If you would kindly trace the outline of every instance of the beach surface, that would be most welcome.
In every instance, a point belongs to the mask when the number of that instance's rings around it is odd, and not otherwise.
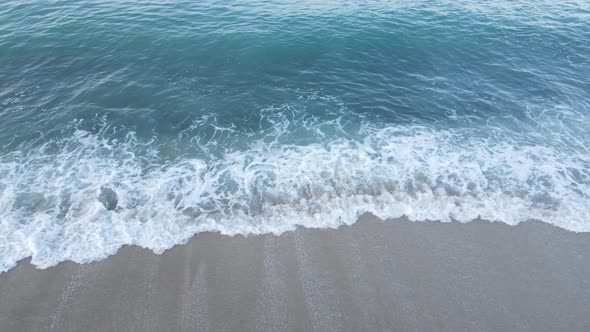
[[[0,331],[279,331],[283,330],[330,331],[390,330],[413,331],[590,331],[590,234],[569,232],[544,223],[530,222],[516,226],[480,221],[465,223],[411,222],[403,219],[384,221],[365,215],[355,225],[326,230],[301,229],[278,236],[229,237],[213,233],[198,234],[187,244],[177,246],[159,255],[138,247],[126,247],[107,259],[84,265],[67,262],[40,271],[25,260],[13,269],[0,275]]]

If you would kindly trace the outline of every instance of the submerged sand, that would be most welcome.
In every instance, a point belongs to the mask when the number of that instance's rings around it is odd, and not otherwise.
[[[127,247],[108,259],[84,265],[69,262],[40,271],[26,261],[0,276],[0,331],[280,331],[284,330],[315,331],[370,331],[389,330],[414,331],[590,331],[590,233],[573,233],[543,223],[531,222],[515,226],[480,221],[468,223],[411,222],[406,220],[380,221],[367,216],[352,226],[333,230],[316,230],[302,229],[279,236],[230,237],[209,233],[196,235],[188,244],[176,247],[161,255],[136,247]]]

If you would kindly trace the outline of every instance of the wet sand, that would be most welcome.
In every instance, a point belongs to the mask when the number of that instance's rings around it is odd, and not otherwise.
[[[0,331],[283,331],[373,331],[388,330],[413,331],[590,331],[590,233],[576,234],[543,223],[531,222],[512,227],[501,223],[473,222],[467,224],[430,222],[416,223],[403,220],[380,221],[367,216],[352,226],[333,230],[300,229],[280,236],[230,237],[210,233],[197,235],[188,244],[175,247],[161,255],[136,247],[127,247],[105,260],[83,265],[67,262],[46,270],[38,270],[26,261],[0,276]]]

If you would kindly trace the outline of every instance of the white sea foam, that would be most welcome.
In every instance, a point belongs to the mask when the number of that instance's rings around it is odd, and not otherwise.
[[[360,215],[368,212],[384,219],[405,216],[414,221],[434,220],[467,222],[479,218],[511,224],[536,219],[576,232],[590,232],[590,187],[589,160],[585,156],[549,146],[518,144],[508,139],[499,139],[460,129],[437,130],[416,125],[373,127],[360,122],[355,137],[345,134],[347,124],[340,118],[325,120],[309,117],[305,126],[300,120],[296,125],[314,132],[315,143],[298,144],[288,135],[293,119],[274,109],[269,112],[270,126],[259,135],[237,133],[211,121],[197,121],[172,143],[198,147],[200,153],[180,155],[170,160],[161,157],[167,145],[155,138],[149,141],[137,139],[133,131],[124,136],[107,125],[94,132],[74,128],[70,137],[0,155],[0,271],[7,271],[23,258],[32,257],[32,263],[42,268],[67,260],[86,263],[115,253],[122,245],[135,244],[160,253],[200,232],[217,231],[227,235],[272,233],[279,234],[297,227],[324,228],[354,223]],[[202,126],[215,129],[202,136]]]

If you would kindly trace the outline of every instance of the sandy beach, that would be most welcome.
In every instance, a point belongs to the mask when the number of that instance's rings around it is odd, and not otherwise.
[[[279,331],[283,330],[318,331],[400,330],[407,331],[588,331],[590,326],[590,234],[572,233],[543,223],[531,222],[512,227],[504,224],[479,221],[468,223],[411,222],[406,220],[380,221],[367,216],[352,226],[329,230],[302,229],[279,236],[230,237],[210,233],[197,235],[188,244],[175,247],[161,255],[136,247],[126,247],[113,256],[102,261],[81,265],[69,262],[40,271],[26,261],[0,276],[0,331]]]

